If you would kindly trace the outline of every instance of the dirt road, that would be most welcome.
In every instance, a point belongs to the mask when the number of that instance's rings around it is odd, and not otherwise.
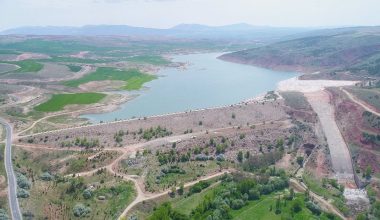
[[[321,205],[324,209],[329,211],[340,217],[341,219],[345,220],[347,219],[337,208],[327,201],[322,197],[318,195],[311,191],[309,191],[309,195]],[[295,179],[291,178],[290,180],[290,184],[295,190],[300,192],[304,192],[308,189],[307,186],[306,186]]]
[[[127,206],[127,207],[122,213],[119,217],[118,219],[121,220],[122,217],[127,215],[128,212],[136,205],[141,202],[148,200],[154,199],[168,194],[172,190],[168,190],[161,192],[153,194],[146,194],[140,189],[141,190],[137,190],[138,194],[135,200]],[[201,181],[212,179],[220,176],[230,172],[231,171],[225,170],[227,171],[222,171],[217,173],[208,175],[199,179],[198,180],[186,183],[184,186],[186,188],[190,187]],[[134,182],[137,189],[141,188],[140,187],[137,182],[133,178],[125,176],[122,177],[125,178]]]
[[[379,112],[373,107],[361,100],[356,97],[352,94],[350,93],[346,90],[342,88],[340,89],[347,95],[349,99],[362,107],[367,111],[368,111],[374,114],[375,115],[380,117],[380,112]]]

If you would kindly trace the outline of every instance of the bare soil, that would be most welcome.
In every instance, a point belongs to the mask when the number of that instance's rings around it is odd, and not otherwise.
[[[197,132],[217,128],[236,126],[248,126],[251,124],[260,123],[266,121],[270,121],[283,120],[287,118],[286,114],[281,105],[280,101],[275,102],[259,103],[249,103],[227,107],[205,110],[194,111],[182,113],[178,113],[162,116],[107,123],[84,127],[54,131],[21,138],[19,142],[26,142],[32,138],[36,144],[44,144],[54,146],[60,146],[62,141],[72,141],[78,138],[86,137],[88,139],[99,139],[100,143],[105,147],[110,147],[115,145],[114,135],[121,130],[125,132],[129,131],[129,135],[125,135],[120,145],[129,145],[145,141],[137,135],[133,135],[141,129],[145,130],[150,128],[159,126],[168,130],[174,135],[182,134],[188,131]]]

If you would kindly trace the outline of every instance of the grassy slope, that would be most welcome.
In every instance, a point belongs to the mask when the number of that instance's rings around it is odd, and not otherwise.
[[[376,89],[370,89],[356,88],[352,88],[347,90],[360,99],[369,104],[380,110],[380,91]]]
[[[19,69],[12,71],[15,72],[19,73],[30,72],[37,72],[41,70],[42,70],[43,66],[44,65],[33,60],[24,60],[22,61],[8,62],[4,62],[7,63],[16,65],[20,67]]]
[[[75,104],[90,104],[97,103],[107,95],[100,93],[77,93],[75,94],[54,94],[50,100],[35,107],[35,110],[45,112],[52,112],[62,110],[65,106]]]
[[[330,199],[333,201],[333,205],[337,207],[343,214],[348,214],[349,212],[349,208],[345,205],[345,201],[343,195],[339,190],[335,188],[330,186],[327,188],[323,187],[322,183],[321,181],[314,178],[311,174],[305,173],[304,172],[303,179],[304,183],[309,187],[311,191],[325,198]]]
[[[212,193],[212,189],[214,189],[216,185],[215,186],[211,186],[203,190],[199,193],[191,194],[193,195],[178,200],[173,202],[173,208],[184,214],[189,215],[193,209],[195,209],[199,203],[200,204],[202,202],[206,195],[208,195]]]
[[[281,200],[281,214],[275,214],[275,210],[277,197],[276,195],[272,195],[264,196],[259,200],[255,201],[250,201],[248,205],[244,207],[239,210],[234,210],[231,212],[233,219],[240,220],[254,220],[258,219],[263,220],[271,220],[292,219],[296,220],[313,219],[328,219],[323,213],[319,218],[313,215],[305,206],[304,200],[305,196],[301,194],[297,194],[295,199],[291,201],[287,201],[285,206],[285,200]],[[292,202],[293,204],[296,198],[302,202],[302,210],[299,212],[294,214],[294,216],[291,216],[291,210]],[[270,207],[273,209],[270,212]]]
[[[65,82],[64,85],[71,87],[76,87],[82,84],[93,81],[116,80],[125,81],[127,84],[122,88],[128,90],[133,90],[140,89],[143,84],[156,78],[155,76],[150,75],[142,73],[139,71],[134,69],[128,70],[118,70],[114,68],[106,67],[100,67],[94,72],[84,76],[82,78]]]
[[[293,40],[289,40],[258,48],[241,51],[225,55],[224,58],[241,62],[268,67],[277,67],[281,68],[288,67],[292,67],[296,70],[298,66],[310,71],[317,71],[329,69],[340,70],[350,70],[357,74],[367,73],[371,75],[380,75],[380,43],[380,27],[369,27],[367,28],[357,28],[339,29],[327,31],[325,33],[317,32],[309,36]]]

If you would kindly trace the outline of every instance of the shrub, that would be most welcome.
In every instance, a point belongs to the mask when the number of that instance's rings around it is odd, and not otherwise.
[[[258,190],[254,189],[250,189],[252,190],[249,190],[249,195],[248,193],[249,197],[249,200],[258,200],[260,198],[260,194]]]
[[[0,219],[3,220],[8,220],[9,218],[9,217],[6,210],[2,209],[0,209]]]
[[[207,181],[201,181],[197,183],[191,187],[190,186],[189,193],[190,194],[198,193],[200,192],[204,189],[208,187],[211,184]]]
[[[18,189],[17,193],[17,197],[20,198],[28,198],[30,195],[28,191],[24,189]]]
[[[244,205],[244,201],[240,199],[236,199],[234,200],[233,200],[231,204],[231,208],[236,210],[242,208]]]
[[[50,181],[54,178],[53,177],[49,172],[44,172],[40,177],[42,180],[46,181]]]
[[[302,205],[301,201],[297,199],[298,200],[293,201],[295,202],[293,203],[291,208],[293,212],[294,211],[296,213],[300,212],[302,209]]]
[[[30,185],[31,185],[27,177],[25,176],[21,173],[16,173],[17,183],[20,188],[25,189],[30,189]]]
[[[308,201],[307,203],[306,201],[306,206],[312,213],[316,215],[320,215],[321,213],[321,208],[316,204],[310,201]]]
[[[298,156],[297,158],[297,162],[299,165],[299,166],[303,167],[303,163],[304,159],[302,156]]]
[[[90,199],[92,197],[92,193],[91,190],[87,189],[86,188],[83,192],[83,198],[86,199]]]
[[[79,203],[75,205],[73,209],[74,216],[79,217],[83,217],[90,213],[91,211],[91,209],[80,203]]]
[[[237,160],[241,163],[243,160],[243,152],[241,151],[239,151],[237,155]]]

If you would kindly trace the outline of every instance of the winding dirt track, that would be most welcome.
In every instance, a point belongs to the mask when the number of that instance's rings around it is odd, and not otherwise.
[[[352,94],[346,90],[342,88],[340,88],[348,97],[349,99],[362,107],[367,111],[368,111],[374,114],[375,115],[380,117],[380,112],[379,112],[373,107],[361,100],[356,97]]]
[[[103,167],[99,168],[89,171],[74,174],[70,174],[66,175],[68,177],[77,176],[89,176],[94,175],[97,171],[101,169],[105,169],[112,174],[119,176],[126,180],[132,181],[135,186],[137,194],[136,198],[127,206],[118,219],[120,219],[124,216],[137,204],[144,201],[154,199],[168,194],[171,190],[166,190],[161,192],[155,193],[146,192],[143,188],[143,184],[139,182],[140,177],[135,175],[127,175],[123,173],[118,172],[118,164],[122,159],[127,157],[128,155],[132,155],[136,153],[138,149],[140,149],[146,146],[159,146],[165,143],[170,142],[174,140],[180,140],[189,139],[193,137],[194,133],[190,134],[187,134],[175,136],[156,139],[148,142],[131,145],[127,146],[123,148],[119,148],[119,150],[123,149],[123,154],[117,158],[111,163]],[[184,184],[185,188],[192,186],[202,180],[207,180],[223,175],[223,174],[231,172],[230,170],[226,170],[216,173],[207,175],[197,180]],[[219,131],[224,129],[217,129],[214,131]],[[204,132],[199,132],[200,134]]]
[[[309,195],[317,201],[322,207],[338,216],[342,219],[345,220],[347,219],[337,208],[327,201],[322,197],[309,190]],[[291,187],[292,185],[294,189],[300,192],[304,192],[309,188],[303,184],[292,178],[290,180]]]

